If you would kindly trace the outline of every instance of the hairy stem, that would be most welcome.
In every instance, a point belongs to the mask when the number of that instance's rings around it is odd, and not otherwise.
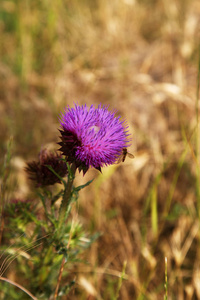
[[[54,297],[53,299],[56,300],[58,295],[58,292],[61,280],[64,267],[65,263],[65,258],[63,255],[63,257],[60,269],[57,283],[55,292]]]
[[[75,177],[76,167],[73,163],[70,170],[69,169],[68,181],[66,186],[65,189],[62,202],[61,204],[59,217],[58,224],[58,230],[59,232],[65,220],[66,214],[66,212],[70,203],[71,194],[72,190],[73,182]],[[59,273],[57,284],[54,296],[54,298],[52,299],[56,300],[58,296],[58,293],[61,280],[64,267],[65,263],[65,258],[63,255],[63,257]],[[69,246],[69,242],[67,247],[68,248]]]
[[[64,224],[67,209],[69,205],[70,201],[71,193],[74,179],[75,175],[76,167],[73,163],[71,167],[71,172],[69,172],[68,179],[68,181],[64,192],[63,199],[61,204],[59,217],[58,224],[58,230],[61,229],[63,222]]]

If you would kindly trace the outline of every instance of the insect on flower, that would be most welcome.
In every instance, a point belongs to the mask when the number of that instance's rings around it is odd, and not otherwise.
[[[111,165],[114,164],[123,150],[130,146],[131,139],[128,126],[125,119],[120,120],[120,116],[115,116],[115,111],[109,111],[108,107],[100,105],[96,108],[92,105],[89,107],[86,105],[80,106],[76,103],[73,108],[67,107],[61,116],[60,120],[61,130],[60,129],[61,136],[61,140],[58,144],[61,146],[60,150],[69,164],[74,164],[76,168],[84,174],[88,171],[89,167],[95,168],[100,171],[103,166]]]
[[[124,148],[123,147],[122,152],[119,157],[117,163],[124,162],[127,156],[132,159],[134,158],[134,155],[128,152],[127,149],[128,148]]]

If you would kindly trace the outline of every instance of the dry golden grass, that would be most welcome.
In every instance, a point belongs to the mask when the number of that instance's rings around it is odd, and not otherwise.
[[[91,170],[83,179],[82,174],[77,176],[77,183],[82,183],[94,177],[94,183],[82,192],[79,202],[79,219],[90,232],[100,231],[102,235],[87,252],[88,266],[83,265],[71,270],[71,278],[77,278],[76,288],[70,295],[69,299],[117,299],[117,290],[124,267],[126,272],[119,293],[119,299],[127,300],[132,299],[164,299],[165,265],[165,256],[168,261],[168,299],[200,299],[200,266],[199,227],[198,206],[199,200],[197,185],[199,163],[196,146],[198,130],[196,112],[200,7],[200,0],[163,0],[73,1],[16,2],[2,0],[0,4],[1,15],[0,24],[0,34],[3,39],[0,49],[1,60],[0,65],[0,137],[2,142],[0,146],[1,156],[5,153],[5,144],[10,135],[14,136],[14,151],[13,164],[18,178],[17,197],[24,197],[29,193],[23,169],[25,160],[36,156],[41,146],[53,144],[58,141],[58,116],[65,106],[74,102],[92,104],[102,103],[118,110],[119,114],[127,119],[132,136],[132,146],[130,150],[135,156],[134,160],[127,160],[122,164],[103,169],[103,175]]]

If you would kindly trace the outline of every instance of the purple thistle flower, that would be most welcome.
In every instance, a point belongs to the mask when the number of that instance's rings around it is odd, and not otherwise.
[[[74,163],[77,168],[85,174],[90,167],[93,167],[101,171],[101,167],[115,163],[117,159],[123,151],[123,148],[130,146],[130,140],[128,131],[128,127],[125,120],[120,120],[120,116],[116,117],[114,112],[110,112],[107,107],[99,105],[96,109],[92,104],[89,109],[87,105],[81,106],[75,104],[74,108],[67,107],[64,114],[61,115],[60,123],[62,128],[61,133],[60,151],[66,156],[66,160],[70,163]]]

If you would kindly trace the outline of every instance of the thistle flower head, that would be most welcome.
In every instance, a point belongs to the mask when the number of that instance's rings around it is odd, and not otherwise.
[[[61,128],[61,141],[60,143],[62,154],[66,156],[66,160],[70,163],[74,163],[79,170],[85,174],[90,167],[93,167],[101,171],[101,167],[115,163],[124,148],[130,145],[129,133],[128,132],[128,127],[125,120],[120,120],[120,117],[116,117],[114,112],[110,112],[107,107],[99,105],[96,109],[92,104],[89,109],[86,105],[82,106],[77,105],[73,108],[67,107],[60,120]]]
[[[49,151],[49,152],[45,149],[43,149],[39,154],[39,159],[38,161],[34,161],[27,163],[27,167],[25,169],[29,175],[29,178],[34,181],[35,181],[37,187],[41,187],[49,185],[52,185],[56,183],[60,183],[61,182],[57,175],[52,172],[49,168],[48,166],[50,166],[60,177],[64,177],[67,173],[67,167],[66,163],[62,160],[62,156],[60,154]]]

